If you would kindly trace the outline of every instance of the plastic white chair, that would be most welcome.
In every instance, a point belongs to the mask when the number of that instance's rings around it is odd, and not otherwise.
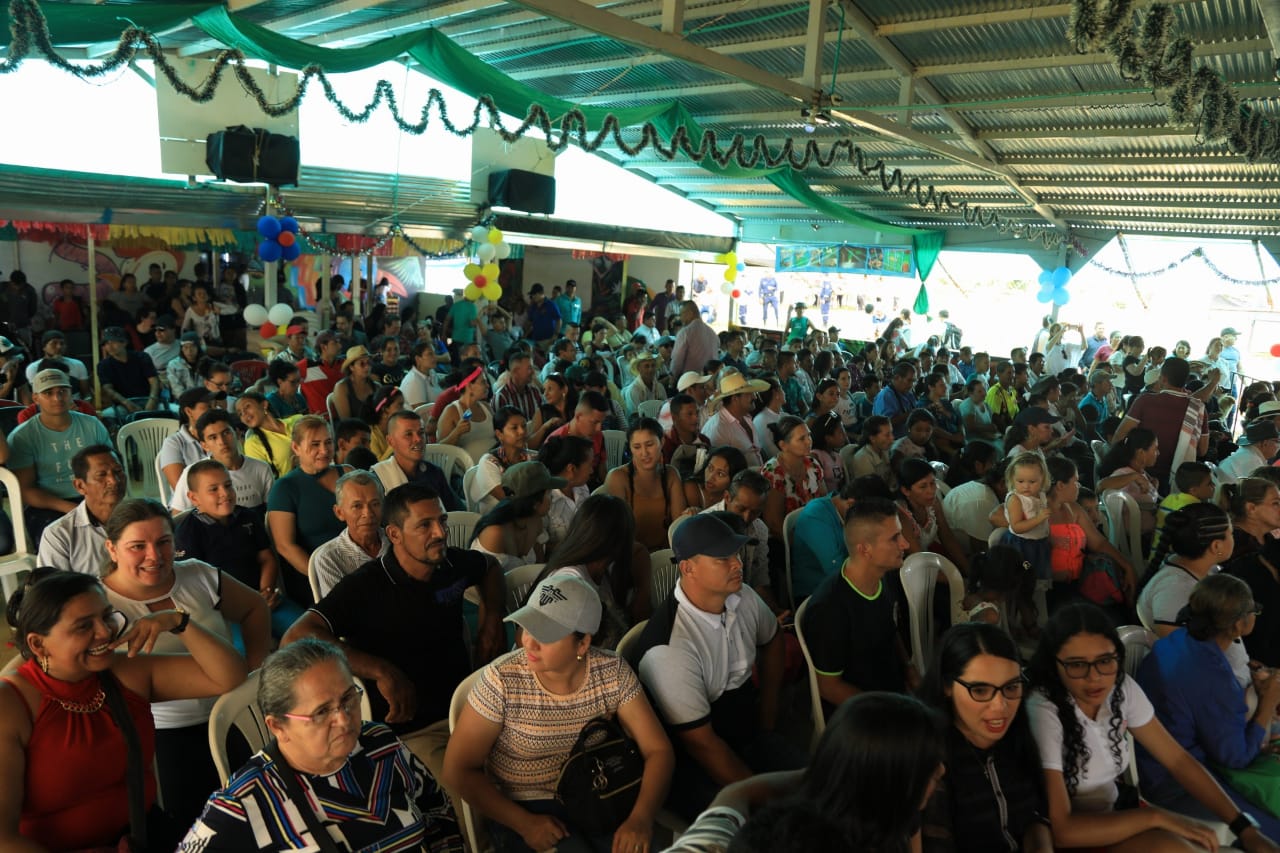
[[[633,644],[638,641],[644,629],[647,625],[648,620],[642,620],[627,631],[619,641],[615,650],[618,656],[626,659],[626,653]]]
[[[535,581],[544,568],[546,563],[534,563],[517,567],[508,572],[504,576],[507,592],[507,610],[508,614],[520,608],[524,603]]]
[[[988,548],[991,548],[1001,544],[1004,536],[1008,529],[1007,527],[996,527],[992,532],[987,539]]]
[[[626,432],[621,430],[607,430],[602,432],[606,455],[606,467],[610,470],[623,464],[626,447]]]
[[[171,502],[173,495],[173,489],[168,482],[160,463],[160,459],[157,455],[153,465],[161,502],[168,506]]]
[[[463,484],[463,499],[466,505],[468,511],[478,512],[478,502],[473,498],[472,491],[473,484],[478,472],[478,466],[474,465],[466,469],[463,475],[462,486]]]
[[[808,598],[799,607],[796,612],[794,621],[796,636],[801,648],[805,660],[810,697],[811,711],[813,722],[813,732],[810,748],[811,753],[815,750],[818,741],[825,729],[825,717],[815,668],[804,635],[802,624],[807,608]]]
[[[962,604],[965,592],[964,581],[958,570],[951,561],[941,555],[931,552],[920,552],[907,557],[903,564],[900,575],[908,606],[913,661],[922,672],[928,668],[934,644],[933,597],[939,571],[946,579],[949,586],[951,625],[965,620]]]
[[[691,516],[680,515],[673,520],[668,529],[668,543],[671,544],[677,527]]]
[[[675,557],[674,551],[668,548],[655,551],[650,555],[651,565],[651,599],[652,607],[656,608],[663,603],[672,595],[679,576],[679,564]]]
[[[134,497],[162,497],[167,505],[168,499],[160,485],[162,481],[167,490],[168,483],[159,472],[159,455],[164,441],[179,429],[179,422],[170,418],[144,418],[122,426],[116,435],[116,444],[128,478],[128,490]],[[136,467],[141,471],[142,479],[136,481],[130,473]]]
[[[265,722],[265,716],[256,702],[261,670],[255,670],[249,674],[245,682],[219,697],[211,710],[208,726],[208,735],[210,750],[222,784],[226,785],[231,775],[237,768],[230,766],[226,750],[226,737],[232,726],[236,727],[247,741],[251,751],[255,753],[264,747],[272,738]],[[362,720],[371,721],[372,717],[367,688],[361,702]],[[357,677],[354,683],[364,689],[362,682]]]
[[[459,549],[469,549],[471,545],[472,534],[477,523],[481,517],[480,513],[470,512],[450,512],[448,516],[448,545]]]
[[[795,604],[793,592],[791,542],[798,519],[802,509],[797,509],[788,513],[784,519],[783,531],[785,577],[786,587],[785,591],[786,601],[790,609],[795,610]]]
[[[1101,467],[1102,461],[1108,448],[1107,443],[1100,439],[1095,439],[1090,441],[1090,446],[1094,457],[1095,465],[1095,471]]]
[[[1155,633],[1142,626],[1128,625],[1119,627],[1117,631],[1124,649],[1126,674],[1132,678],[1136,678],[1137,671],[1142,662],[1153,647],[1158,638]]]
[[[21,490],[16,475],[8,468],[0,467],[0,481],[7,493],[14,538],[14,552],[0,556],[0,584],[2,584],[5,601],[9,600],[20,582],[19,576],[35,568],[37,561],[27,534]]]
[[[1106,509],[1110,527],[1109,538],[1112,543],[1136,570],[1146,564],[1142,551],[1141,528],[1141,517],[1137,502],[1130,494],[1117,490],[1107,490],[1102,495],[1102,502]]]
[[[464,448],[448,444],[432,443],[424,446],[423,453],[423,459],[441,468],[447,481],[452,482],[454,475],[464,476],[466,471],[475,465],[475,461],[470,454]]]
[[[461,681],[455,690],[451,700],[449,712],[449,729],[452,734],[463,709],[467,703],[473,686],[483,673],[483,669],[473,672]],[[459,796],[454,799],[457,810],[457,815],[467,841],[467,849],[471,851],[480,851],[475,826],[476,814],[465,800]],[[511,652],[496,659],[492,665],[500,665],[519,652]]]
[[[640,403],[637,408],[637,412],[641,418],[647,418],[658,419],[662,408],[667,401],[665,400],[647,400]]]

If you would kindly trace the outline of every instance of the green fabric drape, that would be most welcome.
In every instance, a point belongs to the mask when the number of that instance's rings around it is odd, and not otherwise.
[[[616,110],[578,105],[550,96],[507,75],[468,53],[438,30],[427,28],[352,48],[333,49],[311,45],[274,32],[228,12],[223,5],[171,2],[122,6],[46,4],[42,7],[57,45],[109,41],[117,37],[128,21],[154,32],[176,27],[188,18],[212,39],[253,57],[298,70],[314,63],[335,74],[369,68],[408,53],[429,77],[474,97],[487,93],[504,113],[522,117],[535,102],[557,117],[577,107],[593,127],[599,127],[606,115],[613,114],[624,128],[651,122],[668,138],[682,125],[693,140],[701,139],[702,129],[679,101]],[[926,280],[944,240],[943,232],[904,227],[871,217],[821,196],[791,167],[744,169],[734,164],[721,167],[708,156],[699,164],[709,171],[729,178],[763,178],[794,199],[834,219],[858,227],[911,238],[921,279]],[[7,29],[10,17],[4,12],[0,17]]]
[[[929,297],[926,289],[926,285],[923,280],[916,296],[912,309],[913,313],[921,315],[928,314],[930,307]]]
[[[62,46],[116,42],[126,28],[132,24],[153,33],[161,33],[181,26],[212,5],[206,0],[198,2],[151,2],[126,5],[97,5],[65,3],[41,3],[40,9],[48,23],[55,45]],[[5,0],[0,6],[0,31],[7,39],[11,31],[12,18],[9,12],[9,3]]]

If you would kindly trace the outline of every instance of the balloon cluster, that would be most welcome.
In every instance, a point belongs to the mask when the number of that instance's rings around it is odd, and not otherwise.
[[[464,298],[475,301],[482,297],[494,303],[501,297],[502,292],[499,282],[500,270],[497,261],[508,258],[511,250],[500,229],[478,225],[471,231],[471,238],[477,245],[475,254],[478,262],[467,264],[462,270],[469,283],[464,290]]]
[[[735,250],[715,256],[715,262],[727,265],[724,274],[724,282],[721,287],[722,293],[736,299],[741,297],[741,291],[733,287],[739,272],[745,269],[745,264],[739,262]]]
[[[297,242],[299,227],[296,219],[289,216],[279,218],[265,215],[259,218],[257,225],[258,234],[263,238],[258,247],[258,255],[264,261],[270,263],[282,260],[294,261],[301,255],[301,249]]]
[[[1070,269],[1064,266],[1060,266],[1051,271],[1045,269],[1038,278],[1041,289],[1037,296],[1037,300],[1042,303],[1052,303],[1057,306],[1062,306],[1067,304],[1070,298],[1066,288],[1072,277]]]
[[[251,326],[259,327],[261,336],[265,339],[273,337],[279,334],[283,334],[293,316],[293,308],[285,303],[278,303],[268,310],[264,305],[250,304],[243,309],[243,316],[246,322]]]

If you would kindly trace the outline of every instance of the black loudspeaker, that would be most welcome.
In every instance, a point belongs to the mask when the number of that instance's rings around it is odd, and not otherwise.
[[[511,169],[491,172],[489,176],[489,201],[491,205],[500,206],[529,213],[552,214],[555,209],[555,177],[519,170]]]
[[[212,173],[220,180],[249,183],[265,183],[277,186],[296,186],[298,182],[300,151],[297,137],[272,133],[263,129],[235,126],[209,135],[206,140],[206,163]]]

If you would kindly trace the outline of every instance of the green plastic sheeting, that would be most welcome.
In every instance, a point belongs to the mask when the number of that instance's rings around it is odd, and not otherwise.
[[[202,0],[194,3],[172,2],[149,2],[142,4],[118,5],[101,5],[62,3],[42,3],[39,7],[46,19],[55,45],[64,46],[116,42],[126,28],[133,25],[153,33],[159,33],[182,26],[201,12],[209,8],[211,4]],[[4,0],[0,5],[0,32],[9,37],[12,20],[8,1]]]

